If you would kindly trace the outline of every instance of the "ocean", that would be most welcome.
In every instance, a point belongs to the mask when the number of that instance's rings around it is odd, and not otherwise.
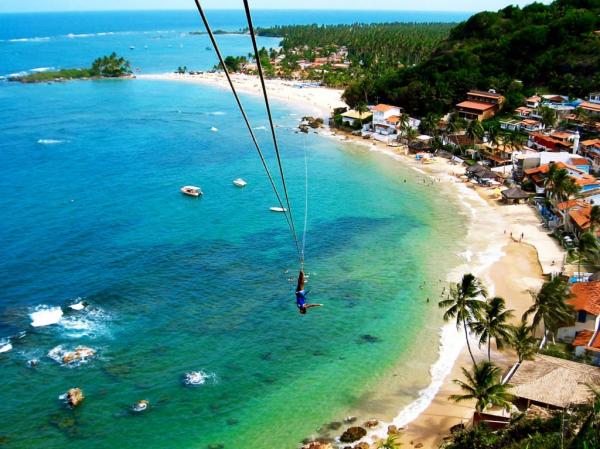
[[[63,448],[67,447],[281,449],[295,448],[303,438],[324,434],[328,423],[353,415],[390,419],[407,406],[431,383],[430,366],[437,360],[441,317],[435,303],[448,271],[457,264],[465,233],[465,216],[451,197],[425,176],[386,157],[318,135],[294,132],[300,117],[290,104],[272,104],[297,226],[302,227],[307,178],[308,208],[306,251],[309,299],[326,305],[300,317],[293,296],[298,268],[294,245],[282,215],[268,211],[277,204],[230,94],[208,86],[149,80],[102,80],[30,85],[0,81],[0,290],[0,445],[12,448]],[[0,75],[88,65],[94,58],[114,51],[127,57],[140,73],[163,73],[183,65],[200,71],[216,64],[206,36],[189,35],[200,26],[197,18],[189,12],[0,14]],[[256,24],[461,20],[466,15],[402,12],[256,11]],[[259,97],[241,96],[274,172],[275,162],[263,106]],[[217,36],[225,54],[247,54],[250,48],[249,38],[240,34]],[[244,27],[242,12],[213,11],[213,27],[232,30]],[[79,346],[94,348],[96,355],[83,363],[64,365],[60,355]],[[71,387],[81,387],[86,397],[82,406],[71,411],[57,398]],[[401,392],[401,399],[381,405],[369,402],[369,391],[383,388]],[[201,185],[204,197],[184,197],[178,189],[187,184]],[[150,407],[140,414],[131,410],[138,400],[149,400]],[[249,182],[243,190],[232,186],[238,176]],[[259,45],[276,46],[279,39],[260,38]],[[196,385],[185,384],[188,373],[196,373]],[[84,301],[83,311],[69,308]]]

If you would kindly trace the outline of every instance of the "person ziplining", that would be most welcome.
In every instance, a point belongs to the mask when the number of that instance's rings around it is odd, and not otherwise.
[[[305,277],[304,273],[303,268],[301,268],[299,274],[296,290],[296,304],[300,314],[306,314],[308,309],[318,307],[322,307],[324,304],[306,304],[306,295],[309,293],[304,290]]]
[[[259,156],[272,188],[285,217],[294,241],[300,265],[300,270],[296,292],[296,303],[300,313],[305,315],[308,308],[323,306],[320,304],[306,304],[306,293],[304,289],[305,278],[303,269],[304,264],[308,203],[307,194],[308,187],[306,149],[305,150],[305,176],[306,180],[305,197],[304,231],[301,246],[297,235],[282,164],[279,146],[277,140],[265,83],[264,77],[249,6],[247,0],[243,0],[248,26],[249,33],[251,38],[259,77],[270,127],[273,143],[282,184],[286,207],[272,176],[248,118],[234,85],[215,38],[199,0],[194,0],[195,4],[203,22],[227,80]]]

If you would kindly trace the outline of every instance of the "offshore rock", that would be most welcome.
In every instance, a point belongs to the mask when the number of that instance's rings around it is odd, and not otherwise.
[[[370,445],[369,444],[365,442],[362,442],[354,446],[354,449],[370,449]]]
[[[364,437],[367,433],[366,429],[362,427],[355,426],[347,429],[340,437],[340,441],[345,443],[349,442],[353,442],[359,440]]]
[[[66,401],[68,405],[74,408],[81,404],[81,403],[84,399],[85,398],[81,389],[79,388],[73,388],[69,389],[66,395]]]
[[[387,429],[388,436],[389,435],[396,435],[399,433],[398,428],[394,425],[389,425]]]
[[[329,423],[327,427],[331,430],[338,430],[341,426],[342,428],[342,423],[338,421],[332,421],[334,422]]]
[[[316,441],[312,441],[308,443],[304,445],[303,445],[301,449],[333,449],[333,447],[330,443],[326,442]]]
[[[74,351],[68,352],[62,356],[62,362],[65,364],[70,364],[70,363],[83,361],[88,358],[94,356],[96,350],[83,346],[78,346]]]
[[[367,421],[363,424],[363,426],[369,428],[374,428],[378,426],[379,425],[379,421],[376,419],[372,419]]]

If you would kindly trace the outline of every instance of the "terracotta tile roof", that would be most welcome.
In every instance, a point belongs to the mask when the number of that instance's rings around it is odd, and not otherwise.
[[[589,204],[581,208],[572,210],[568,213],[571,218],[577,225],[579,229],[584,230],[588,228],[590,219],[591,211],[591,206]]]
[[[583,141],[581,143],[582,146],[600,146],[600,139],[591,139]]]
[[[580,108],[589,110],[595,112],[600,112],[600,104],[592,103],[593,102],[583,101],[579,106]]]
[[[535,95],[526,99],[526,102],[539,102],[541,101],[541,97]]]
[[[585,186],[599,184],[600,186],[600,183],[597,178],[591,175],[583,175],[580,177],[572,177],[574,183],[579,186],[581,187]]]
[[[400,121],[400,117],[398,116],[391,116],[387,118],[386,117],[386,121],[393,124],[398,123]]]
[[[464,101],[460,103],[455,106],[458,107],[472,109],[480,111],[485,111],[489,109],[493,108],[496,106],[495,104],[485,103],[473,101]]]
[[[579,346],[587,346],[590,340],[594,333],[593,331],[587,330],[584,330],[577,332],[575,338],[572,343],[572,346],[576,347]]]
[[[499,94],[486,91],[472,90],[467,93],[467,95],[468,95],[485,97],[495,99],[502,97],[503,96]]]
[[[579,282],[574,284],[571,288],[571,297],[567,302],[572,305],[575,311],[583,310],[594,315],[600,315],[600,281],[596,281],[592,282]]]
[[[593,342],[588,346],[586,346],[586,349],[600,350],[600,332],[598,332]]]
[[[580,158],[573,158],[569,159],[570,164],[573,165],[591,165],[591,164],[587,159],[578,157]]]
[[[530,107],[521,106],[516,109],[515,112],[525,112],[529,113],[533,112],[533,109],[529,108]]]
[[[569,138],[574,136],[574,134],[566,132],[560,131],[556,131],[552,133],[551,132],[551,137],[556,138],[561,140],[565,140]]]
[[[525,119],[520,122],[520,123],[526,125],[536,125],[540,124],[540,121],[532,119]]]
[[[396,108],[396,106],[392,106],[384,104],[379,104],[374,107],[373,108],[374,111],[383,112],[384,112],[388,111],[394,108]]]
[[[580,207],[585,207],[589,204],[579,199],[573,199],[568,201],[559,203],[556,207],[560,210],[564,210],[579,206]]]

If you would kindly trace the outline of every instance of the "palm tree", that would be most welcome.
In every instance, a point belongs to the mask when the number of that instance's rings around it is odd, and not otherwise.
[[[541,117],[541,121],[545,128],[553,127],[556,122],[557,118],[556,111],[553,109],[546,106],[542,106],[539,110],[539,114]]]
[[[468,400],[476,400],[476,412],[479,416],[488,405],[500,406],[506,410],[510,409],[512,396],[506,391],[510,386],[501,384],[501,370],[490,362],[485,361],[474,365],[471,373],[464,368],[461,368],[466,381],[456,380],[452,381],[460,386],[465,394],[459,395],[450,395],[449,399],[456,402],[460,402]]]
[[[599,227],[600,229],[600,206],[598,205],[594,205],[591,209],[589,221],[590,231],[593,235],[595,232]]]
[[[468,137],[472,140],[473,144],[473,149],[476,154],[475,144],[477,139],[483,137],[483,128],[481,123],[477,120],[472,120],[468,125],[466,129],[466,133]]]
[[[462,281],[450,288],[449,296],[439,302],[439,307],[447,309],[443,316],[445,322],[455,318],[457,327],[463,326],[468,349],[472,360],[474,364],[476,363],[469,343],[468,334],[468,327],[485,303],[477,298],[481,296],[487,297],[487,292],[478,279],[470,273],[463,275]]]
[[[510,332],[510,343],[517,353],[519,363],[521,363],[525,360],[532,360],[536,350],[535,351],[536,340],[532,333],[532,328],[528,325],[526,321],[522,320],[518,326],[512,326]]]
[[[393,435],[388,435],[386,439],[384,440],[380,440],[377,444],[376,448],[379,449],[399,449],[402,445],[400,441],[399,440],[399,435],[395,434]]]
[[[548,173],[544,182],[544,186],[546,190],[546,194],[557,202],[567,201],[569,197],[575,194],[579,191],[579,187],[574,182],[571,178],[569,172],[563,168],[559,168],[555,163],[550,164]]]
[[[365,102],[358,102],[355,107],[354,109],[359,113],[359,118],[358,120],[362,128],[363,123],[362,116],[362,115],[370,110],[368,108]]]
[[[566,304],[566,300],[569,295],[566,281],[557,276],[551,280],[544,283],[539,292],[530,292],[534,303],[524,314],[522,318],[525,322],[531,314],[533,315],[532,322],[532,329],[535,331],[539,324],[543,324],[543,336],[546,337],[549,329],[554,330],[560,323],[572,321],[572,307]]]
[[[418,131],[412,127],[408,127],[403,133],[403,136],[407,143],[407,145],[409,145],[417,139],[418,135]]]
[[[488,361],[491,361],[491,342],[494,338],[498,350],[503,349],[504,343],[510,342],[510,326],[507,321],[513,316],[512,310],[507,310],[504,299],[500,297],[495,297],[485,303],[483,309],[474,322],[472,322],[470,327],[473,332],[480,337],[478,345],[487,344]]]
[[[600,250],[600,244],[597,239],[595,235],[588,231],[580,234],[576,244],[578,259],[578,267],[579,277],[581,281],[581,264],[583,258],[589,261],[592,261],[596,259]]]
[[[426,115],[421,124],[423,129],[429,134],[431,134],[435,137],[438,133],[439,117],[432,113]]]

